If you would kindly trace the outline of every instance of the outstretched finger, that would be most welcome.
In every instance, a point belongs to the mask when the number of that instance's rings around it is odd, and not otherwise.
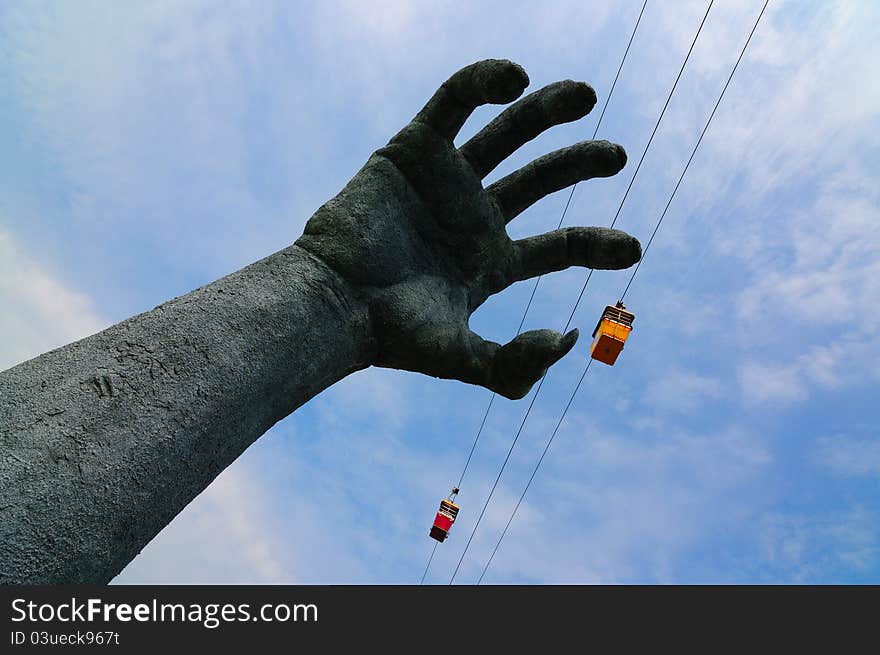
[[[619,172],[626,163],[626,153],[621,146],[604,141],[586,141],[555,151],[537,159],[488,187],[487,191],[494,196],[507,223],[544,196],[582,181],[597,177],[609,177]]]
[[[484,339],[464,324],[457,326],[425,325],[415,337],[413,351],[419,353],[417,366],[398,361],[378,361],[377,365],[395,368],[411,368],[436,377],[456,380],[485,387],[507,398],[516,399],[524,397],[535,383],[543,376],[547,369],[571,350],[578,338],[578,330],[573,330],[564,335],[552,330],[536,330],[523,333],[504,346]]]
[[[483,178],[517,149],[552,126],[577,120],[587,115],[595,106],[597,98],[594,89],[585,83],[566,80],[551,84],[521,99],[506,109],[460,148],[460,152],[469,162],[479,177]]]
[[[577,266],[598,269],[623,269],[633,265],[642,257],[641,245],[637,239],[620,230],[597,227],[568,227],[515,241],[514,245],[517,253],[517,262],[513,272],[514,282]]]
[[[564,335],[552,330],[544,329],[526,332],[519,335],[496,352],[489,370],[486,384],[488,388],[510,399],[519,399],[525,396],[536,382],[546,373],[547,369],[569,352],[574,346],[578,338],[578,330],[574,329]]]
[[[487,103],[500,104],[511,102],[520,96],[529,83],[529,79],[525,71],[518,65],[507,60],[487,59],[468,65],[451,76],[438,90],[414,119],[430,126],[446,138],[453,139],[476,107]]]

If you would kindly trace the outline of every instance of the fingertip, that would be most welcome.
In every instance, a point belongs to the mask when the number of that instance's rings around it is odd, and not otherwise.
[[[626,164],[628,159],[627,154],[625,150],[621,145],[617,144],[612,144],[618,163],[618,172],[624,168]]]
[[[590,177],[610,177],[620,172],[627,163],[627,155],[625,149],[618,144],[603,140],[591,140],[580,142],[573,147],[584,163],[590,167]]]
[[[526,71],[519,65],[511,61],[503,59],[489,59],[477,63],[476,70],[480,84],[485,89],[486,101],[495,104],[505,104],[517,99],[529,85],[530,81]]]
[[[576,343],[579,337],[579,330],[575,327],[563,336],[560,343],[560,351],[563,356],[569,352],[570,352]]]
[[[584,82],[579,82],[568,79],[556,83],[545,88],[552,89],[547,101],[550,107],[549,112],[553,114],[559,122],[568,122],[577,120],[589,114],[595,106],[597,99],[596,93],[592,87]]]
[[[580,82],[579,84],[582,88],[583,100],[584,106],[587,107],[587,113],[589,113],[595,106],[598,100],[597,95],[592,86],[584,82]]]
[[[643,252],[640,242],[636,237],[629,236],[630,242],[630,255],[632,260],[630,265],[637,263],[642,258]]]
[[[571,263],[601,270],[618,270],[628,268],[640,260],[642,253],[641,245],[638,239],[618,229],[599,227],[569,227],[569,237],[575,244],[575,260]]]
[[[627,155],[625,149],[618,144],[604,140],[584,143],[592,143],[594,147],[598,149],[598,159],[601,163],[605,173],[608,175],[613,175],[619,172],[624,167],[627,162]]]
[[[617,254],[618,264],[613,268],[623,269],[632,266],[640,260],[642,256],[642,248],[639,240],[635,237],[621,230],[611,230],[612,234],[612,239],[610,244]]]

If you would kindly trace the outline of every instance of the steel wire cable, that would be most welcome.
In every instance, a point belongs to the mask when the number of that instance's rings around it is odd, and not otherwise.
[[[710,0],[705,13],[701,21],[660,113],[634,173],[629,183],[619,206],[611,223],[612,228],[617,220],[654,138],[691,55],[715,0]],[[541,378],[502,465],[476,523],[469,537],[464,550],[456,566],[449,583],[451,586],[460,567],[489,504],[507,463],[533,407],[547,374]],[[593,273],[593,268],[588,274],[584,284],[562,332],[565,333],[568,329]]]
[[[593,133],[592,139],[595,140],[607,109],[609,105],[622,70],[645,10],[648,0],[644,0],[611,86]],[[497,394],[493,392],[490,399],[474,440],[456,488],[460,488],[483,430]],[[515,336],[520,334],[541,280],[542,276],[538,276],[536,279],[520,321]],[[577,184],[576,182],[572,187],[557,225],[557,229],[561,228],[573,197]],[[422,585],[429,570],[439,542],[434,545],[419,584]]]
[[[621,301],[629,289],[642,261],[654,239],[690,165],[714,117],[717,110],[768,5],[770,0],[766,0],[734,65],[690,155],[653,231],[640,260],[621,295]],[[554,439],[586,376],[592,362],[592,357],[587,363],[581,376],[574,388],[563,411],[528,480],[494,548],[477,581],[477,586],[481,583],[511,524]]]

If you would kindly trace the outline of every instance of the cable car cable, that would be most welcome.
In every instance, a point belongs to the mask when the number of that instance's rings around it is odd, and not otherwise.
[[[546,377],[546,373],[541,378],[528,406],[527,410],[522,420],[491,489],[467,542],[448,585],[452,584],[457,573],[468,550],[472,540],[490,502],[492,497],[514,448],[521,434],[527,419],[536,400]]]
[[[609,93],[604,104],[592,136],[595,141],[597,135],[606,111],[614,92],[617,83],[648,1],[644,0],[643,4],[611,86]],[[481,433],[484,427],[496,395],[494,392],[491,397],[466,463],[457,486],[460,488]],[[520,334],[533,301],[542,276],[538,276],[536,280],[518,326],[515,337]],[[556,229],[561,228],[575,192],[578,183],[574,183],[563,210]],[[567,330],[568,323],[563,331]]]
[[[598,120],[591,138],[595,140],[597,135],[606,111],[609,105],[621,72],[645,10],[648,0],[644,1],[614,78],[607,98],[604,104]],[[526,317],[530,308],[543,275],[539,275],[536,279],[528,301],[517,330],[517,336],[521,333]],[[572,187],[556,229],[561,228],[570,205],[578,183],[576,182]]]
[[[585,378],[593,360],[594,359],[590,358],[567,403],[562,413],[553,430],[551,435],[532,472],[523,491],[514,508],[487,562],[482,571],[476,584],[479,585],[488,569],[522,502],[544,459],[554,438],[564,419],[579,389]]]
[[[660,226],[699,147],[752,38],[770,1],[766,0],[740,53],[704,127],[658,221],[640,260],[640,264],[658,231]],[[477,585],[482,581],[527,492],[539,469],[589,369],[593,359],[591,358],[588,362],[579,380],[575,386],[563,411],[544,449],[491,554],[478,580]],[[629,289],[637,271],[638,265],[621,295],[621,301]]]
[[[595,140],[607,109],[609,105],[646,7],[649,0],[644,0],[636,21],[605,101],[591,138]],[[456,487],[460,488],[483,430],[497,394],[493,392],[490,399]],[[538,276],[533,287],[516,332],[517,337],[521,332],[525,321],[537,291],[542,276]],[[556,229],[562,226],[578,183],[574,183],[563,210]],[[420,583],[423,583],[429,569],[438,544],[435,542]],[[563,331],[567,331],[568,323]]]
[[[621,201],[611,225],[613,226],[617,219],[654,138],[686,65],[691,55],[715,0],[710,0],[709,4],[669,93],[643,153]],[[484,515],[507,463],[533,407],[547,374],[546,371],[540,380],[499,472],[481,511],[480,515],[469,537],[464,550],[456,566],[449,583],[452,584]],[[574,307],[562,332],[566,332],[574,316],[577,305],[580,301],[592,276],[593,268],[588,274]]]
[[[466,462],[457,485],[456,486],[460,488],[468,468],[478,442],[479,438],[484,427],[497,394],[493,392],[491,396],[477,433],[477,434],[471,448]]]
[[[683,169],[656,225],[642,254],[621,296],[621,301],[629,289],[663,221],[681,183],[711,123],[729,85],[745,53],[747,47],[769,2],[766,0],[762,9],[730,74],[727,79],[707,121]]]
[[[436,550],[440,542],[436,540],[433,546],[432,551],[420,580],[419,585],[422,585],[429,570],[432,561],[436,552]]]
[[[685,58],[679,70],[675,80],[644,149],[634,172],[609,227],[613,229],[618,219],[632,187],[660,125],[682,74],[712,7],[715,0],[710,0],[702,20]],[[584,295],[593,272],[591,268],[573,307],[564,331],[568,328]]]

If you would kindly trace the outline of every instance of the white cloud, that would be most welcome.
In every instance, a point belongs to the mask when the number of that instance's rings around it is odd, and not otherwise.
[[[7,231],[0,229],[0,306],[4,307],[0,315],[0,371],[49,350],[88,336],[106,327],[107,323],[96,314],[92,301],[87,295],[66,286],[64,282],[26,253]]]
[[[797,371],[790,367],[785,367],[769,365],[758,362],[750,362],[741,366],[739,374],[743,395],[748,401],[757,403],[784,404],[805,400],[808,396],[808,391]]]
[[[228,468],[149,543],[145,548],[113,581],[117,584],[216,584],[220,578],[226,583],[259,584],[280,584],[297,582],[288,568],[290,548],[272,528],[271,504],[264,496],[260,478],[241,465]]]
[[[831,333],[827,343],[805,346],[806,350],[786,362],[777,357],[771,357],[765,360],[747,359],[739,368],[739,381],[744,399],[752,404],[773,403],[787,404],[807,400],[812,390],[821,391],[875,385],[880,378],[880,355],[873,339],[849,332],[842,332],[838,334]]]
[[[875,476],[880,477],[880,432],[874,434],[873,438],[860,439],[840,434],[819,439],[815,455],[818,463],[822,466],[841,476]]]
[[[876,384],[880,367],[880,229],[880,200],[873,174],[880,133],[880,85],[871,71],[880,52],[876,38],[870,36],[877,17],[877,6],[857,3],[805,7],[796,3],[772,2],[762,22],[677,197],[645,272],[672,268],[658,261],[664,255],[676,262],[699,258],[733,284],[719,289],[718,299],[695,295],[683,302],[696,310],[708,304],[722,308],[720,320],[693,321],[702,328],[702,338],[725,344],[741,362],[736,368],[743,396],[748,402],[794,406],[815,392]],[[708,114],[759,7],[735,3],[714,8],[695,56],[695,66],[689,68],[642,176],[655,176],[655,189],[642,182],[644,197],[664,198]]]
[[[880,191],[868,181],[867,172],[853,166],[851,162],[840,162],[840,168],[822,182],[814,202],[790,215],[781,226],[788,241],[785,255],[761,275],[756,269],[754,282],[743,290],[739,302],[739,311],[743,319],[760,314],[763,308],[771,307],[790,324],[792,320],[811,326],[838,326],[870,334],[880,329],[880,232]]]
[[[306,184],[290,197],[285,193],[287,180],[301,178],[322,167],[320,128],[301,129],[303,116],[320,116],[299,69],[293,79],[285,79],[291,64],[272,44],[278,20],[271,3],[251,2],[222,6],[198,1],[179,3],[61,5],[46,13],[23,7],[12,8],[0,26],[10,76],[9,91],[27,122],[27,136],[36,151],[52,158],[51,170],[44,175],[65,190],[62,222],[64,233],[83,240],[94,239],[138,244],[120,256],[118,247],[102,252],[101,265],[118,271],[106,284],[133,283],[131,269],[151,269],[198,275],[197,283],[207,282],[291,242],[324,195],[339,190],[331,176],[326,187],[312,190]],[[268,95],[272,103],[258,103],[253,93]],[[89,272],[95,264],[84,259],[79,268]]]
[[[698,434],[683,432],[673,424],[663,423],[647,437],[617,433],[578,412],[558,438],[523,506],[523,517],[516,520],[493,563],[486,582],[615,583],[651,583],[680,581],[687,566],[683,560],[688,550],[719,530],[740,530],[754,513],[745,490],[754,485],[771,466],[772,458],[760,435],[747,434],[734,428],[722,428],[714,433]],[[712,572],[713,580],[727,579],[728,572],[719,569]]]
[[[856,505],[843,512],[827,514],[772,513],[762,517],[760,524],[761,550],[756,559],[743,565],[749,574],[771,583],[824,583],[840,579],[843,574],[864,573],[876,566],[880,557],[880,543],[876,529],[876,513]]]
[[[725,387],[719,379],[700,374],[694,371],[687,371],[679,369],[674,369],[665,372],[662,376],[651,382],[645,395],[645,400],[654,406],[663,409],[686,413],[691,413],[698,409],[705,401],[721,398]]]

